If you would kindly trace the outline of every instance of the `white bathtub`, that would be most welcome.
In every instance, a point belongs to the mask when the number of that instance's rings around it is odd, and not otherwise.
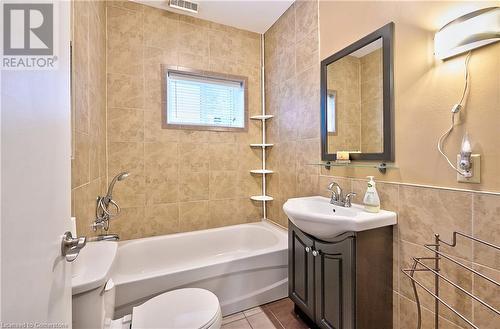
[[[196,287],[208,289],[216,294],[220,300],[223,316],[288,296],[287,286],[288,280],[287,231],[266,222],[236,225],[213,229],[119,242],[118,252],[112,274],[112,278],[116,287],[116,318],[130,313],[133,307],[158,294],[181,287]]]

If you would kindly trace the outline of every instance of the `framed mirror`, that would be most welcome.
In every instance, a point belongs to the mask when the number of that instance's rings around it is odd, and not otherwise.
[[[336,160],[336,152],[341,151],[349,151],[351,160],[373,160],[394,161],[393,92],[393,39],[394,23],[391,22],[338,52],[325,59],[321,63],[321,138],[322,160],[327,161]]]

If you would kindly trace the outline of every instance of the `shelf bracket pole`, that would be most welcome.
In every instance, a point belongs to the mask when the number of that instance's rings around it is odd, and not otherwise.
[[[439,297],[439,276],[438,274],[440,270],[440,257],[439,253],[440,249],[439,247],[440,243],[439,234],[435,234],[435,255],[434,253],[435,258],[434,263],[435,261],[435,269],[436,273],[434,276],[435,285],[434,286],[434,292],[437,297]],[[434,323],[435,329],[439,329],[439,300],[436,298],[434,302],[434,313],[435,311],[434,319]]]

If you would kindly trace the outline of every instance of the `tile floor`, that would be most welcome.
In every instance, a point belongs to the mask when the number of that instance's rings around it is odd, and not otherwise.
[[[223,318],[222,325],[222,329],[309,329],[308,325],[295,314],[293,310],[293,302],[288,298],[286,298],[241,312],[233,314]]]

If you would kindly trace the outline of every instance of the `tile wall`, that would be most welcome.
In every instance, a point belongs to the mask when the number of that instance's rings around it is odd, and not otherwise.
[[[258,143],[261,138],[260,123],[250,119],[248,132],[221,132],[161,129],[161,64],[171,65],[248,77],[248,93],[249,115],[260,115],[260,35],[218,24],[130,2],[110,1],[107,6],[107,76],[108,174],[110,178],[124,169],[133,173],[128,179],[116,185],[114,196],[123,208],[122,215],[111,223],[111,230],[120,235],[122,239],[129,239],[257,221],[261,219],[261,204],[250,201],[249,196],[261,194],[261,178],[250,174],[248,170],[261,168],[260,149],[250,149],[249,143]]]
[[[77,217],[77,230],[79,235],[93,235],[90,226],[94,218],[96,196],[106,192],[106,60],[106,6],[104,1],[73,1],[73,74],[73,106],[72,110],[73,122],[72,129],[74,158],[72,162],[72,216]]]
[[[274,116],[267,128],[268,141],[275,144],[269,153],[268,160],[268,167],[276,172],[269,177],[268,192],[275,199],[268,204],[268,217],[286,227],[287,219],[281,209],[284,202],[289,198],[301,195],[312,195],[317,193],[319,167],[310,164],[320,161],[319,118],[319,92],[320,82],[319,75],[318,34],[318,5],[316,1],[296,1],[265,34],[266,90],[266,111]]]

